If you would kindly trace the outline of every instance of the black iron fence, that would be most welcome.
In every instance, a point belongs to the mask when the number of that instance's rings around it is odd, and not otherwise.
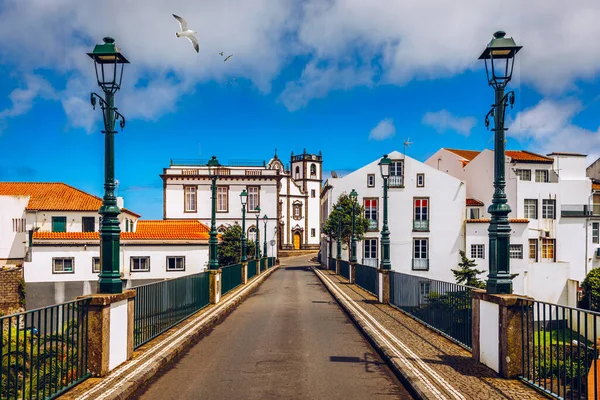
[[[336,259],[332,257],[330,257],[329,260],[329,264],[328,266],[330,270],[334,270],[335,272],[336,266]]]
[[[390,303],[432,328],[469,349],[472,345],[472,312],[471,287],[429,279],[424,277],[404,274],[390,271]]]
[[[33,310],[0,318],[0,399],[53,399],[90,376],[88,369],[88,310],[90,299],[83,299]]]
[[[377,269],[373,267],[359,264],[355,264],[355,283],[359,286],[377,296],[379,289],[379,279]]]
[[[343,260],[339,260],[340,265],[339,272],[340,275],[347,279],[350,279],[350,266],[348,261]]]
[[[600,313],[543,302],[523,299],[521,305],[522,337],[522,380],[544,391],[553,397],[565,399],[600,399],[600,371],[598,347],[600,343],[596,341],[600,336]]]

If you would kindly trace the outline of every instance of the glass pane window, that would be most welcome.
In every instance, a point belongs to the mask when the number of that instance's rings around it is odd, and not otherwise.
[[[259,206],[259,187],[255,186],[248,186],[247,189],[248,196],[247,203],[247,210],[252,211],[254,211],[257,206]]]
[[[375,185],[375,176],[374,174],[371,174],[367,175],[367,186],[370,187],[374,187]]]
[[[549,179],[548,170],[536,170],[535,173],[535,181],[537,182],[541,182],[545,183],[549,182]]]
[[[547,219],[555,219],[555,200],[553,199],[543,199],[542,202],[542,218]]]
[[[425,174],[421,173],[420,173],[418,174],[417,175],[417,187],[424,187],[425,185]]]
[[[369,221],[369,230],[376,230],[378,227],[378,199],[364,199],[365,218]]]
[[[509,257],[512,259],[523,259],[523,245],[517,244],[510,244],[509,253]]]
[[[181,256],[167,256],[167,268],[166,266],[167,271],[184,271],[185,269],[185,257]]]
[[[413,256],[414,259],[427,259],[428,257],[428,239],[422,238],[424,239],[414,239]]]
[[[53,273],[73,273],[74,271],[74,258],[53,258]]]
[[[227,212],[228,210],[228,187],[222,186],[218,186],[217,189],[217,210],[215,211],[222,212]]]
[[[196,212],[197,208],[197,187],[191,186],[188,186],[184,187],[185,208],[184,212]]]
[[[516,175],[518,176],[521,181],[531,181],[531,170],[527,169],[517,169],[516,171]]]
[[[471,247],[471,258],[474,259],[478,258],[479,259],[484,259],[485,257],[485,245],[483,244],[472,244]]]
[[[429,213],[428,212],[428,200],[430,200],[426,198],[424,199],[414,199],[414,210],[415,220],[422,221],[427,221]]]
[[[95,218],[93,217],[82,217],[82,232],[94,232],[95,230]]]
[[[249,241],[254,242],[256,241],[256,235],[257,237],[256,231],[256,227],[253,226],[248,229],[247,236]]]
[[[524,217],[528,219],[537,219],[537,199],[525,199],[524,202]]]
[[[389,187],[396,187],[403,186],[403,160],[393,161],[390,165]]]
[[[542,243],[542,259],[545,260],[552,260],[552,262],[555,258],[555,240],[553,239],[543,238],[541,239]]]
[[[98,257],[93,257],[92,260],[92,272],[95,273],[100,273],[101,267],[100,258]]]
[[[480,217],[480,210],[479,208],[471,207],[473,208],[469,208],[469,218],[472,219],[479,219]]]
[[[600,223],[596,222],[592,223],[592,242],[595,244],[599,244],[600,242]]]
[[[536,239],[529,239],[529,260],[538,262],[537,261],[538,257],[538,240]]]
[[[364,253],[364,258],[367,259],[376,259],[377,257],[377,240],[375,239],[366,239],[363,241]]]
[[[131,257],[130,260],[130,271],[133,272],[142,272],[149,271],[150,269],[150,258],[148,257]]]

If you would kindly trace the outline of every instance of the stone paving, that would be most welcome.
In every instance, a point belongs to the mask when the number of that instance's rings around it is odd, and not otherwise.
[[[385,354],[389,352],[389,346],[394,347],[390,360],[401,369],[408,370],[408,380],[417,380],[421,390],[419,394],[426,398],[451,399],[546,399],[547,397],[517,380],[500,379],[494,371],[472,359],[470,352],[420,323],[392,306],[379,304],[374,296],[328,270],[317,270],[318,274],[323,273],[322,279],[328,280],[338,289],[346,295],[345,300],[350,302],[349,306],[358,306],[371,316],[392,335],[377,337],[377,332],[372,339],[376,345],[382,345]],[[344,306],[340,299],[341,295],[334,290],[330,289],[338,301]],[[428,381],[436,387],[421,385],[422,381]],[[370,330],[366,329],[367,334],[371,334]]]

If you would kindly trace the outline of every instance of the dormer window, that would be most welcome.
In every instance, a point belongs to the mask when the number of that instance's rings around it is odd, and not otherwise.
[[[469,207],[468,211],[469,213],[469,219],[479,219],[480,217],[480,208],[474,207]]]

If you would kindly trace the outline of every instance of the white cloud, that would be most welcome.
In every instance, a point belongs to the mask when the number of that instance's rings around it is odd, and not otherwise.
[[[42,78],[35,75],[29,74],[24,76],[24,88],[16,88],[10,93],[9,98],[12,103],[10,107],[0,111],[0,121],[10,118],[25,114],[31,109],[34,101],[37,97],[46,98],[52,98],[54,92],[50,84]]]
[[[541,101],[533,107],[518,113],[513,121],[509,121],[507,135],[513,137],[521,142],[529,142],[529,147],[533,150],[545,154],[552,152],[573,152],[588,154],[588,161],[594,161],[600,153],[600,127],[594,131],[581,128],[572,123],[573,118],[583,109],[579,101],[572,99],[565,100],[560,102],[546,99]]]
[[[436,112],[428,112],[423,116],[422,121],[423,124],[433,127],[437,132],[442,133],[448,130],[451,130],[465,136],[469,136],[473,128],[476,124],[476,119],[473,117],[459,117],[452,114],[446,110],[441,110]]]
[[[369,140],[375,140],[379,141],[387,139],[392,137],[396,134],[396,129],[392,119],[387,118],[379,122],[370,132],[369,136]]]

